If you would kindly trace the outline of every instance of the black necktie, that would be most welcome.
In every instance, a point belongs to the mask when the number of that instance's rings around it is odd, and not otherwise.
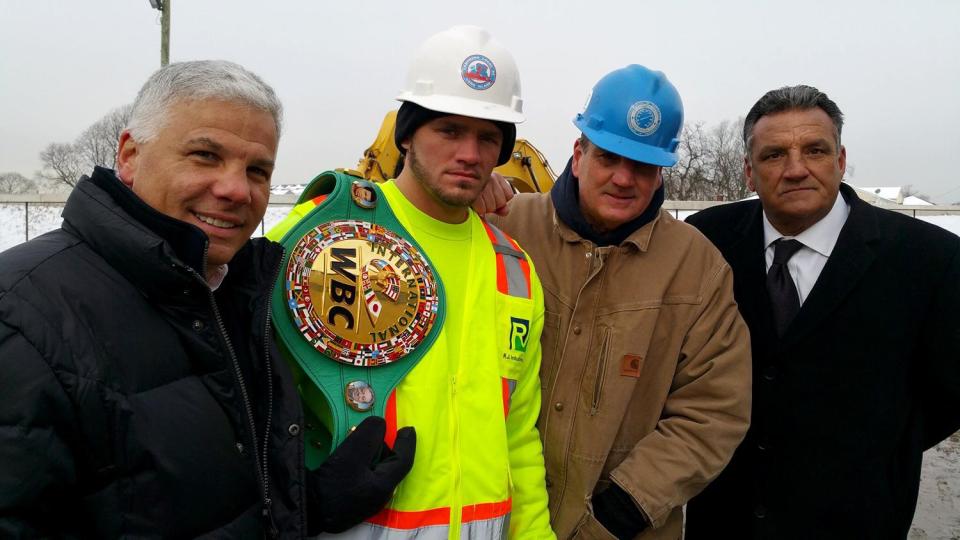
[[[778,336],[782,336],[789,325],[800,309],[799,295],[786,265],[789,260],[804,244],[796,240],[785,240],[781,238],[774,242],[775,249],[773,263],[768,271],[766,281],[772,305]]]

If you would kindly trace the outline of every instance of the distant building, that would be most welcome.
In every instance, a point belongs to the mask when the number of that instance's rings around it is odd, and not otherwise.
[[[272,185],[270,189],[272,195],[294,195],[298,196],[305,189],[306,185],[304,184],[281,184],[279,185]]]
[[[920,205],[922,206],[934,204],[914,195],[904,195],[904,191],[901,186],[893,187],[859,187],[847,182],[847,184],[854,188],[860,198],[873,204],[908,205],[906,206]]]

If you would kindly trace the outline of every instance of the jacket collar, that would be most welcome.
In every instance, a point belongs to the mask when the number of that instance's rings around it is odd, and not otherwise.
[[[789,343],[801,338],[833,312],[858,285],[861,279],[876,259],[881,239],[877,215],[878,210],[860,199],[848,185],[841,183],[840,192],[850,207],[850,213],[840,233],[838,240],[812,291],[785,335],[785,343]]]
[[[636,230],[623,241],[619,246],[630,246],[642,252],[646,252],[649,248],[649,244],[653,235],[653,231],[662,217],[662,212],[658,212],[653,220]],[[584,238],[562,221],[554,208],[552,215],[554,228],[562,239],[570,243],[593,243],[588,239]],[[553,207],[553,200],[549,202]]]
[[[120,181],[113,170],[97,167],[90,177],[83,177],[69,197],[63,211],[64,227],[72,230],[93,248],[103,258],[146,294],[152,291],[180,291],[195,287],[199,277],[205,287],[205,260],[208,239],[198,227],[162,214],[145,203]],[[267,241],[259,240],[255,242],[248,241],[230,263],[230,282],[239,277],[250,278],[249,271],[261,270],[282,258],[282,247]]]
[[[615,230],[605,234],[595,232],[587,222],[580,209],[578,190],[579,180],[572,172],[572,157],[550,192],[550,200],[554,209],[553,218],[555,227],[563,239],[569,242],[581,242],[585,241],[602,246],[631,244],[641,251],[646,251],[656,222],[660,219],[660,209],[663,203],[665,189],[664,184],[656,191],[647,209],[638,217]]]
[[[849,185],[841,183],[839,192],[851,209],[830,256],[809,296],[782,339],[783,346],[787,346],[804,337],[833,312],[857,285],[876,257],[880,235],[876,209],[860,199]],[[735,240],[730,247],[730,261],[737,270],[735,274],[735,288],[745,319],[757,321],[756,335],[773,335],[769,296],[764,285],[766,272],[764,257],[764,242],[761,205],[759,201],[751,201],[749,208],[733,226]]]

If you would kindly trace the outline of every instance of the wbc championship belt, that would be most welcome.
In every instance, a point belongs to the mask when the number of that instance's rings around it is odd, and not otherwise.
[[[444,289],[427,256],[396,218],[376,184],[338,172],[326,172],[317,177],[306,189],[300,201],[325,193],[327,197],[301,218],[280,240],[286,251],[272,298],[272,312],[278,344],[296,372],[306,414],[307,466],[312,469],[319,465],[362,419],[370,415],[385,416],[387,399],[402,378],[417,364],[438,336],[444,317]]]

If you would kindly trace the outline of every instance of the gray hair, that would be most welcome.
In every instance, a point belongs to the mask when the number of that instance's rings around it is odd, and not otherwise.
[[[282,106],[273,89],[255,74],[233,62],[218,60],[205,60],[174,63],[160,69],[151,76],[140,90],[134,102],[127,127],[133,139],[139,142],[147,142],[155,137],[165,125],[170,107],[178,101],[211,99],[241,103],[270,113],[275,122],[278,139],[280,134],[282,121]]]
[[[833,123],[835,130],[835,139],[839,149],[843,122],[843,114],[835,103],[824,93],[813,87],[805,85],[796,85],[769,91],[756,102],[748,113],[744,121],[743,134],[743,140],[748,154],[750,149],[755,125],[760,118],[766,115],[792,110],[807,110],[815,108],[820,108],[829,116]]]

